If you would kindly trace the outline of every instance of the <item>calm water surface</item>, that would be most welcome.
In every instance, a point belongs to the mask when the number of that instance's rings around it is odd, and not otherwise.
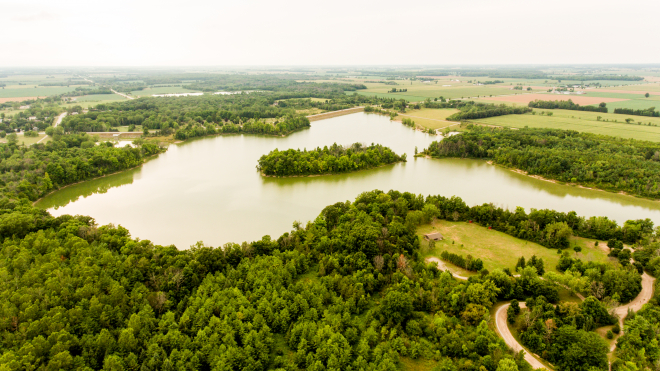
[[[621,195],[555,184],[535,179],[477,160],[413,158],[415,145],[421,150],[437,138],[410,129],[383,116],[359,113],[313,122],[311,128],[283,138],[235,135],[206,138],[171,146],[167,152],[136,169],[71,186],[45,197],[37,205],[48,209],[53,215],[72,214],[91,215],[100,224],[115,223],[128,228],[133,236],[164,245],[174,244],[181,250],[200,240],[214,247],[229,242],[253,241],[267,234],[275,238],[290,230],[293,222],[313,220],[326,205],[353,199],[360,193],[374,189],[407,191],[419,194],[458,195],[471,205],[491,202],[501,207],[550,208],[565,212],[573,210],[582,216],[605,215],[621,223],[628,219],[651,218],[656,224],[660,224],[660,203]],[[335,143],[347,145],[356,142],[384,144],[398,153],[408,153],[408,162],[350,174],[300,178],[267,178],[260,176],[255,167],[260,156],[274,149],[302,148],[330,145]]]

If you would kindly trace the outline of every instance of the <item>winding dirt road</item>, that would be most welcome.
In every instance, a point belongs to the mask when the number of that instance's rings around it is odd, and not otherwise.
[[[619,318],[619,324],[621,329],[620,336],[623,335],[623,328],[624,330],[623,319],[627,316],[628,310],[639,311],[643,305],[649,302],[653,295],[655,278],[644,272],[642,276],[642,289],[638,296],[630,302],[624,305],[615,308],[614,312]],[[614,342],[610,348],[610,352],[614,351],[616,347],[616,342]]]
[[[497,309],[495,316],[496,326],[498,332],[508,346],[516,352],[525,350],[524,358],[534,369],[548,369],[538,358],[526,351],[516,340],[508,328],[507,311],[510,303],[506,303]],[[623,321],[629,309],[636,311],[640,310],[643,305],[649,302],[653,295],[655,279],[646,273],[642,274],[642,289],[638,296],[630,302],[614,309],[614,313],[618,316],[621,329],[621,336],[623,333]],[[435,257],[428,257],[425,262],[437,263],[438,269],[451,272],[443,261]],[[466,280],[469,278],[452,273],[455,278],[462,280]],[[526,302],[519,302],[520,308],[526,308]],[[616,347],[616,341],[610,348],[610,352],[614,351]],[[583,296],[578,294],[581,300],[585,300]]]
[[[436,263],[438,267],[438,269],[444,271],[448,271],[456,278],[460,280],[464,280],[467,281],[469,277],[465,277],[451,272],[444,262],[438,258],[434,257],[427,257],[426,262]]]
[[[498,332],[508,346],[516,352],[525,351],[524,355],[524,359],[531,365],[533,369],[547,369],[547,367],[539,360],[523,348],[521,344],[518,343],[508,328],[507,317],[507,310],[511,303],[506,303],[497,310],[495,315],[496,321],[496,327]],[[520,308],[526,308],[526,302],[519,302]]]

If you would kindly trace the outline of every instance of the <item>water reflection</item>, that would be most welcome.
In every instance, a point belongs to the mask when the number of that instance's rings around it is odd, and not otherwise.
[[[183,249],[200,240],[215,246],[225,243],[256,240],[267,234],[276,237],[291,229],[292,222],[313,220],[326,205],[355,199],[358,194],[375,189],[406,191],[424,195],[460,196],[470,205],[489,203],[511,209],[517,207],[574,211],[583,216],[604,215],[620,222],[630,219],[649,218],[660,224],[660,203],[633,197],[557,184],[528,177],[480,160],[460,159],[429,159],[413,157],[415,147],[421,150],[437,138],[408,128],[385,117],[358,113],[315,122],[310,129],[297,132],[286,138],[235,135],[206,138],[171,146],[168,151],[137,169],[71,186],[44,198],[37,205],[49,209],[54,215],[69,214],[91,215],[101,224],[120,224],[129,229],[134,236],[161,244],[174,244]],[[408,153],[408,161],[356,173],[309,177],[278,178],[262,177],[255,169],[259,157],[275,149],[323,147],[335,143],[347,145],[356,142],[384,144],[398,153]]]

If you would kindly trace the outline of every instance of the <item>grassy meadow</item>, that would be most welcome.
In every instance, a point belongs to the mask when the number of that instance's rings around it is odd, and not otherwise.
[[[533,254],[544,260],[546,271],[555,271],[560,256],[555,249],[550,249],[535,243],[519,239],[498,231],[490,230],[485,227],[472,223],[437,220],[435,222],[421,226],[417,229],[417,234],[422,242],[422,250],[425,256],[432,256],[439,257],[444,250],[465,256],[469,254],[476,258],[482,259],[485,268],[491,271],[498,268],[508,268],[513,271],[519,257],[523,256],[528,260]],[[607,253],[602,249],[594,246],[594,240],[572,238],[571,245],[578,244],[584,247],[578,257],[585,261],[608,261]],[[441,232],[444,237],[444,241],[437,241],[435,247],[430,249],[427,242],[423,239],[423,234],[436,231]],[[460,268],[452,266],[458,274],[467,273]]]
[[[98,103],[105,102],[122,101],[128,99],[117,94],[94,94],[92,95],[88,95],[77,97],[75,97],[75,102],[95,102]]]

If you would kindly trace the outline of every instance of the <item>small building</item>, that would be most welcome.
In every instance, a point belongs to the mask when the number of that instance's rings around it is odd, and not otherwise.
[[[432,232],[434,233],[429,233],[424,235],[424,239],[428,241],[432,241],[431,240],[435,241],[439,241],[443,240],[443,237],[441,233],[437,232]]]
[[[28,119],[28,120],[33,121],[37,120],[37,117],[35,116],[30,116]]]

